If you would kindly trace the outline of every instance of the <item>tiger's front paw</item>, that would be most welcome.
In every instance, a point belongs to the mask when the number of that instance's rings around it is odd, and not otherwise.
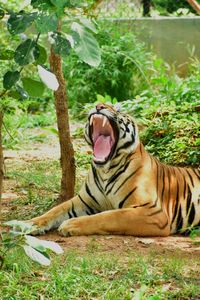
[[[74,218],[67,220],[62,223],[58,229],[60,235],[65,236],[81,235],[84,234],[82,231],[80,224],[80,222],[77,218]]]
[[[51,229],[52,225],[51,227],[50,221],[49,223],[46,219],[43,218],[37,217],[32,219],[28,221],[26,221],[26,222],[33,225],[33,231],[31,231],[31,235],[38,235],[43,234],[47,231]]]

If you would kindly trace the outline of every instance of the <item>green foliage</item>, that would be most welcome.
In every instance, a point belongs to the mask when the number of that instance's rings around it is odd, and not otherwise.
[[[23,109],[20,109],[20,107],[16,108],[15,102],[9,102],[9,112],[4,115],[3,140],[3,145],[8,149],[18,149],[21,145],[21,147],[30,142],[30,140],[34,140],[40,142],[44,142],[48,137],[48,133],[46,130],[45,134],[30,133],[25,130],[29,128],[40,127],[45,128],[48,126],[52,126],[56,121],[55,113],[53,109],[53,103],[49,102],[49,99],[46,99],[46,101],[41,101],[41,99],[33,101],[28,100],[24,100],[23,105],[21,105]],[[11,105],[14,105],[13,109]],[[40,111],[40,113],[37,112]]]
[[[100,244],[96,238],[90,238],[86,247],[86,251],[75,249],[68,251],[64,256],[55,258],[49,268],[39,268],[35,265],[31,268],[27,268],[23,270],[21,265],[7,271],[0,272],[1,291],[3,296],[1,300],[12,299],[14,294],[15,300],[27,299],[34,300],[40,295],[48,299],[101,299],[110,300],[114,299],[119,300],[124,299],[128,300],[133,299],[151,300],[166,299],[198,299],[200,291],[198,279],[199,271],[199,261],[193,254],[187,255],[182,252],[175,252],[171,253],[165,249],[165,253],[158,253],[158,249],[146,249],[150,251],[146,256],[136,248],[133,252],[131,245],[123,252],[123,256],[116,250],[102,247],[102,241],[107,242],[103,239]],[[135,296],[142,296],[140,298]]]
[[[182,166],[189,165],[198,166],[199,162],[199,157],[200,153],[198,144],[200,139],[198,137],[200,128],[198,118],[196,112],[192,111],[191,106],[184,103],[185,107],[188,107],[188,110],[182,109],[182,107],[172,103],[170,112],[167,105],[163,106],[161,114],[155,112],[155,117],[151,116],[146,122],[147,128],[141,134],[141,138],[145,145],[146,145],[146,149],[150,151],[154,155],[158,157],[163,161],[169,164],[174,165],[178,165]]]
[[[35,65],[41,65],[45,64],[45,63],[47,60],[47,53],[46,49],[42,46],[41,45],[37,45],[37,50],[38,48],[39,54],[37,58],[36,56]]]
[[[22,77],[22,81],[24,89],[26,90],[29,95],[29,96],[34,97],[39,97],[43,95],[45,88],[44,84],[39,81],[37,81],[33,79],[24,77],[23,79]]]
[[[58,54],[64,56],[68,56],[70,52],[71,48],[71,44],[70,43],[61,33],[58,32],[51,35],[51,36],[54,40],[55,43],[53,44],[53,48],[56,54]]]
[[[104,0],[100,6],[99,4],[98,11],[98,15],[103,18],[117,18],[115,19],[124,18],[126,19],[131,18],[139,18],[143,16],[142,13],[143,9],[142,5],[142,1],[133,1],[129,0],[117,1],[112,1],[112,0],[108,3]],[[159,15],[168,16],[172,16],[193,15],[197,14],[191,6],[186,0],[175,0],[177,1],[171,0],[149,0],[150,4],[150,16],[154,17]],[[196,1],[200,4],[199,0]]]
[[[72,31],[76,34],[73,35],[75,45],[74,49],[79,58],[90,66],[97,67],[100,65],[101,59],[100,50],[99,46],[97,42],[93,37],[92,33],[88,30],[88,26],[85,27],[80,24],[76,22],[73,22],[71,26]],[[90,25],[89,29],[93,28]]]
[[[3,81],[3,85],[6,90],[11,89],[16,83],[19,80],[20,76],[20,72],[16,71],[12,72],[13,71],[7,71],[4,76]]]
[[[39,14],[36,19],[35,21],[35,25],[38,32],[44,34],[52,31],[56,31],[58,26],[58,19],[56,15],[54,14]]]
[[[7,171],[6,176],[6,181],[5,185],[11,187],[17,197],[8,203],[16,208],[13,210],[1,212],[4,220],[21,219],[29,219],[42,214],[49,210],[55,203],[59,194],[59,188],[61,173],[59,167],[59,162],[56,155],[54,159],[55,152],[53,148],[51,153],[50,147],[45,148],[38,146],[38,140],[40,136],[37,132],[34,136],[34,132],[27,130],[30,134],[27,138],[27,146],[32,149],[30,154],[27,159],[23,159],[19,153],[19,161],[9,160],[6,161],[6,167]],[[76,164],[77,168],[76,173],[76,193],[80,190],[81,186],[89,168],[92,156],[88,153],[76,148],[75,155]],[[38,160],[31,156],[34,146],[37,145],[35,155],[39,155],[40,159]],[[58,139],[56,137],[52,137],[46,129],[46,133],[48,140],[52,139],[53,141]],[[51,158],[46,157],[44,150],[45,151],[49,152]],[[79,140],[78,144],[84,146],[84,142]],[[24,149],[24,144],[20,143],[21,149]],[[27,135],[22,131],[23,136]],[[41,154],[43,158],[41,160]]]
[[[198,166],[200,153],[199,146],[199,132],[200,128],[198,112],[200,93],[199,85],[198,83],[200,79],[199,64],[196,60],[191,66],[191,73],[185,78],[180,78],[175,74],[169,75],[165,66],[161,60],[156,60],[153,65],[156,67],[154,75],[151,82],[151,90],[143,91],[132,103],[133,115],[147,127],[140,136],[150,152],[157,156],[162,160],[169,164],[188,165]]]
[[[4,18],[5,14],[5,11],[1,9],[0,10],[0,20]]]
[[[1,232],[0,237],[0,267],[2,267],[10,251],[16,248],[22,248],[25,252],[28,257],[40,264],[46,266],[50,265],[50,258],[47,250],[50,250],[58,254],[60,254],[63,252],[60,246],[54,242],[46,241],[28,235],[32,232],[36,230],[36,227],[24,222],[18,221],[9,221],[4,224],[14,229],[10,230],[6,230]]]
[[[143,44],[139,43],[133,33],[118,33],[114,24],[110,23],[100,26],[101,29],[98,34],[98,40],[101,47],[101,63],[98,68],[90,68],[84,64],[73,54],[64,61],[64,71],[68,84],[68,90],[70,106],[79,110],[83,103],[94,102],[98,94],[105,96],[107,94],[113,98],[117,98],[119,101],[131,98],[140,93],[142,89],[146,89],[148,86],[148,69],[151,64],[150,54],[146,52]]]
[[[165,15],[173,13],[181,8],[183,8],[187,9],[193,13],[196,13],[193,9],[187,2],[188,1],[176,0],[177,1],[171,0],[153,0],[154,7],[159,11],[161,15]]]
[[[0,56],[0,60],[10,60],[14,58],[14,51],[7,49],[1,49]]]
[[[19,45],[15,51],[14,58],[15,62],[21,66],[27,65],[35,61],[39,56],[39,50],[35,41],[30,39],[27,39],[27,40],[23,42]]]
[[[84,5],[79,1],[60,1],[46,0],[42,1],[32,0],[29,6],[26,10],[14,11],[14,6],[8,7],[0,5],[2,19],[5,11],[9,17],[6,24],[8,32],[16,39],[17,44],[14,51],[8,46],[3,46],[1,50],[0,59],[10,61],[10,70],[3,75],[3,88],[9,92],[2,91],[1,98],[5,99],[5,96],[13,97],[19,100],[22,100],[28,97],[33,98],[42,97],[44,92],[44,85],[38,81],[38,75],[34,66],[46,64],[47,58],[47,52],[45,49],[47,45],[45,40],[45,48],[43,44],[45,39],[43,35],[49,36],[51,45],[48,44],[48,49],[52,46],[56,53],[64,57],[69,55],[72,49],[80,58],[80,59],[91,66],[97,67],[100,63],[101,59],[100,54],[100,49],[94,35],[96,33],[95,26],[92,22],[86,19],[84,23],[81,17],[74,22],[73,21],[75,15],[74,8],[79,8],[83,10],[78,15],[85,14],[85,9],[91,5],[91,1],[87,1]],[[67,34],[64,32],[57,32],[60,28],[59,22],[67,16],[68,24],[66,28]],[[32,66],[33,76],[32,81],[24,79]],[[43,77],[39,74],[42,80],[49,88],[55,90],[46,82],[51,80],[43,80],[47,73]],[[33,91],[31,91],[30,84],[33,83]],[[4,39],[9,39],[7,34]],[[2,26],[5,28],[3,19]],[[34,12],[30,11],[34,8]],[[18,38],[21,37],[22,41]]]
[[[10,34],[14,35],[17,34],[22,33],[31,25],[34,20],[36,16],[36,13],[26,13],[23,11],[16,14],[12,12],[7,22],[7,28],[10,33]]]
[[[200,241],[196,241],[197,238],[200,237],[200,227],[191,227],[193,228],[189,228],[190,233],[190,237],[194,242],[195,244],[200,245]]]

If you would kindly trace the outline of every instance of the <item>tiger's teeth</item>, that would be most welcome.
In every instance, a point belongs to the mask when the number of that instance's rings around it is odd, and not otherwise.
[[[90,119],[90,126],[91,126],[93,122],[93,116],[94,118],[93,114]]]
[[[107,121],[107,119],[104,115],[103,120],[102,128],[103,127],[104,127]]]

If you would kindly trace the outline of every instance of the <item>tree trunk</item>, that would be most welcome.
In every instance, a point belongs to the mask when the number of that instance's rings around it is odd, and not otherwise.
[[[187,1],[191,6],[197,13],[198,14],[200,15],[200,5],[197,1],[193,0],[187,0]]]
[[[151,4],[151,0],[142,0],[143,8],[143,16],[146,17],[150,17],[150,10]]]
[[[60,55],[55,54],[53,48],[51,48],[50,61],[51,70],[56,76],[59,83],[59,87],[57,91],[54,92],[55,104],[56,113],[57,117],[57,122],[59,138],[60,145],[61,161],[62,176],[61,181],[61,190],[59,199],[61,202],[69,199],[74,196],[75,174],[75,165],[73,145],[72,144],[70,135],[69,120],[67,100],[66,86],[62,70],[62,60]]]
[[[1,199],[2,195],[3,179],[4,174],[3,169],[3,155],[2,138],[2,128],[3,118],[3,114],[4,113],[0,112],[0,224],[2,220],[2,203]]]

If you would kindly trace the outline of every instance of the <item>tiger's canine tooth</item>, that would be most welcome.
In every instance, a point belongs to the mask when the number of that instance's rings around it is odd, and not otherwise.
[[[104,115],[103,120],[102,128],[103,127],[104,127],[107,121],[107,119]]]
[[[92,125],[93,121],[93,114],[90,119],[90,127]]]

